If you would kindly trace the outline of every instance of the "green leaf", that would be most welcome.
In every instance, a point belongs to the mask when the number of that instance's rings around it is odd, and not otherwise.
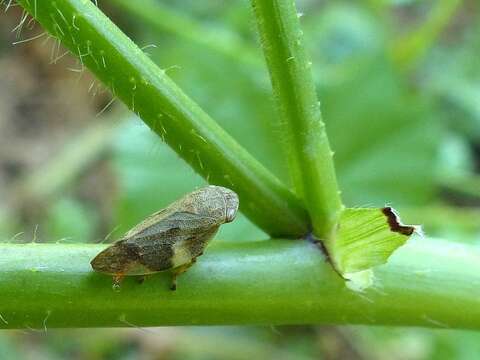
[[[438,149],[444,134],[442,130],[441,117],[428,100],[420,95],[412,96],[406,85],[396,74],[387,60],[380,56],[369,61],[358,68],[356,76],[341,84],[321,90],[322,107],[332,148],[335,153],[334,158],[343,197],[347,206],[370,206],[380,207],[387,201],[395,206],[426,204],[435,194],[435,171],[437,163]],[[352,136],[352,134],[361,134],[361,136]]]
[[[367,270],[375,266],[386,263],[388,259],[396,249],[404,244],[412,234],[416,231],[416,227],[403,225],[393,209],[389,207],[382,208],[348,208],[342,214],[336,239],[329,241],[325,244],[334,266],[344,277],[349,278],[349,274]]]

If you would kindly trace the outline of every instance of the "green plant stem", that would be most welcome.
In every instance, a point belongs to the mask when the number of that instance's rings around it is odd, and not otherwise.
[[[24,244],[0,244],[0,328],[25,328],[142,326],[232,324],[354,324],[398,325],[480,329],[480,248],[427,238],[412,240],[393,255],[388,264],[374,268],[374,285],[362,292],[351,291],[318,251],[312,251],[313,244],[291,240],[277,240],[231,243],[214,243],[190,270],[179,278],[177,292],[168,290],[170,278],[167,273],[152,275],[141,285],[133,278],[125,278],[119,292],[112,290],[112,278],[92,271],[88,262],[106,245]]]
[[[246,43],[236,34],[225,29],[206,26],[182,13],[177,12],[159,1],[149,0],[138,0],[134,1],[126,0],[108,0],[113,4],[118,6],[129,13],[136,18],[140,19],[152,28],[158,31],[165,31],[180,36],[193,42],[206,47],[235,60],[250,66],[258,67],[265,66],[261,59],[250,44]]]
[[[292,179],[297,192],[304,201],[312,220],[314,234],[321,239],[329,239],[333,237],[339,217],[343,208],[338,189],[332,156],[316,93],[311,72],[311,65],[303,45],[303,34],[300,27],[294,0],[252,0],[262,44],[270,74],[279,114],[278,121],[284,131]]]
[[[186,161],[199,173],[211,183],[230,187],[238,193],[241,201],[241,210],[255,223],[269,234],[285,237],[301,237],[308,231],[308,217],[299,200],[270,172],[243,148],[214,121],[191,99],[126,36],[97,8],[90,1],[78,0],[62,0],[42,2],[34,0],[19,0],[18,3],[43,25],[46,30],[57,38],[80,59],[81,65],[88,68],[120,99],[133,111],[137,113],[148,126],[161,137]]]

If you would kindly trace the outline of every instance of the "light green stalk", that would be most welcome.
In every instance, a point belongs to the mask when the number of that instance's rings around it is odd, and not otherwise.
[[[311,72],[311,65],[303,45],[303,36],[293,0],[252,0],[263,48],[270,73],[278,111],[277,121],[283,129],[293,182],[297,192],[303,200],[310,215],[315,236],[323,240],[329,240],[333,239],[343,207],[339,193],[331,151],[323,122]]]

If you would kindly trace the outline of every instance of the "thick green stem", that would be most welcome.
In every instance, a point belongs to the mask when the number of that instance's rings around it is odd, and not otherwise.
[[[480,249],[476,247],[429,239],[414,239],[397,251],[387,264],[374,269],[374,284],[363,292],[351,291],[318,251],[312,251],[313,244],[289,240],[213,244],[191,269],[179,278],[177,292],[169,291],[169,274],[152,275],[141,285],[133,278],[125,279],[119,292],[112,290],[112,278],[92,271],[88,261],[106,245],[14,244],[0,244],[0,328],[14,328],[89,327],[232,324],[377,324],[480,329]]]
[[[332,238],[343,207],[339,193],[332,156],[315,89],[311,72],[311,65],[303,45],[303,36],[293,0],[252,0],[263,48],[269,69],[279,114],[278,121],[284,131],[292,177],[298,194],[302,197],[311,217],[315,235],[322,239]]]
[[[142,118],[145,123],[168,143],[178,154],[211,183],[230,187],[239,194],[241,201],[241,210],[255,223],[269,234],[285,237],[300,237],[307,232],[308,218],[299,200],[272,174],[233,139],[192,100],[180,90],[170,78],[160,69],[125,35],[98,9],[90,1],[78,0],[61,0],[41,2],[36,0],[19,0],[18,2],[52,34],[56,37],[80,59],[81,64],[89,68],[113,93]]]

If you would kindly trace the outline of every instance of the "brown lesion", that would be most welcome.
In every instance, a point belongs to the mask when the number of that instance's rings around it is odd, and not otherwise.
[[[385,207],[381,209],[383,214],[387,217],[387,220],[391,231],[399,233],[408,236],[412,235],[415,231],[415,227],[401,224],[400,220],[398,216],[391,207]]]

